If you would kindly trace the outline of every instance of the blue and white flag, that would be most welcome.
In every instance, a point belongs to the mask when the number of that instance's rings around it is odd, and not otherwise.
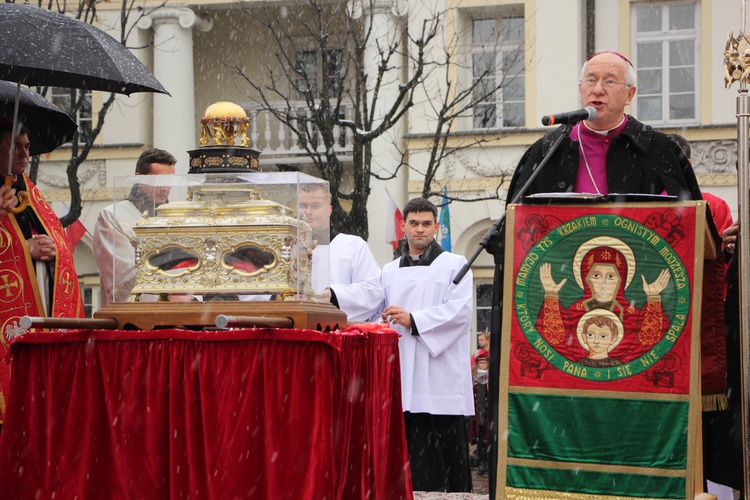
[[[439,222],[440,228],[440,246],[446,251],[451,251],[452,247],[451,243],[450,220],[450,211],[447,197],[448,193],[447,186],[445,186],[443,196],[443,205],[441,209]]]

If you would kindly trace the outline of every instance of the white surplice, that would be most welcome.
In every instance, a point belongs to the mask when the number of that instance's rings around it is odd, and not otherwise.
[[[334,292],[340,309],[345,312],[350,323],[365,322],[376,316],[382,303],[383,294],[380,284],[380,268],[365,241],[357,236],[345,234],[337,234],[327,247],[327,252],[323,249],[313,252],[313,288],[317,294],[328,285]],[[325,278],[320,276],[326,272],[330,277],[330,281],[325,285]],[[324,257],[327,253],[328,260],[324,263]]]
[[[397,325],[392,325],[402,336],[399,340],[401,370],[403,410],[415,413],[427,413],[435,415],[474,415],[474,408],[470,361],[470,331],[473,307],[473,277],[470,270],[457,285],[452,280],[467,262],[465,257],[444,251],[428,266],[399,267],[400,258],[389,263],[383,268],[381,279],[385,296],[385,306],[393,305],[402,307],[412,315],[419,335],[412,335],[411,329]]]
[[[130,200],[124,200],[112,205],[108,206],[101,210],[96,223],[93,239],[93,251],[100,274],[100,308],[104,307],[114,301],[119,302],[126,301],[134,284],[135,274],[135,244],[136,238],[132,228],[143,215]]]

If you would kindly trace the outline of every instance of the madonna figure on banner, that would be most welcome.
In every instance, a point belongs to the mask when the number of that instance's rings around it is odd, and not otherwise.
[[[576,361],[589,357],[589,352],[578,339],[577,328],[584,315],[591,311],[610,311],[622,326],[623,334],[617,346],[610,350],[609,356],[623,363],[636,359],[661,340],[669,324],[660,298],[671,277],[667,269],[663,269],[656,280],[650,283],[641,275],[646,302],[641,310],[625,298],[625,292],[631,285],[636,271],[636,261],[632,249],[620,239],[603,236],[590,239],[579,246],[573,260],[573,273],[579,288],[583,290],[583,297],[575,302],[566,310],[560,302],[559,295],[568,278],[556,283],[552,275],[552,265],[548,263],[541,264],[540,273],[544,297],[537,324],[540,335],[555,349],[570,360]]]

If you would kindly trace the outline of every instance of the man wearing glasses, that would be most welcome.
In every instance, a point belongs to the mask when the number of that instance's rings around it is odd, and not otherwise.
[[[580,122],[571,128],[545,169],[544,173],[536,178],[525,194],[552,192],[570,192],[606,195],[612,193],[669,194],[682,199],[701,200],[701,194],[695,176],[687,158],[669,137],[625,113],[625,107],[630,104],[636,92],[636,72],[631,62],[621,53],[613,51],[600,51],[589,57],[582,67],[579,89],[582,107],[594,107],[597,112],[595,119]],[[560,135],[565,132],[565,127],[560,127],[548,133],[529,148],[521,159],[512,179],[507,200],[512,200],[534,171]]]
[[[555,192],[585,193],[597,195],[620,194],[662,194],[675,196],[682,200],[702,200],[701,192],[689,160],[677,143],[668,136],[626,114],[625,107],[630,104],[636,93],[636,71],[631,62],[623,54],[613,51],[602,51],[591,55],[583,65],[579,85],[581,106],[597,109],[594,119],[579,122],[573,127],[560,127],[547,133],[528,149],[520,161],[514,174],[507,197],[507,202],[513,200],[553,145],[563,134],[567,134],[541,174],[537,176],[524,194]],[[711,450],[719,449],[715,455],[708,455],[705,478],[714,479],[710,466],[731,458],[727,441],[728,426],[716,430],[718,435],[709,437],[707,445]],[[716,356],[711,359],[705,350],[702,359],[704,380],[724,376],[726,365]],[[723,325],[712,324],[711,332],[704,321],[702,327],[703,345],[724,345],[717,340],[723,335]],[[720,296],[718,302],[704,302],[704,311],[711,310],[710,317],[723,318],[723,304]],[[707,281],[709,291],[719,286],[719,296],[723,290],[721,282]],[[711,412],[708,417],[713,420],[719,412]],[[716,279],[707,274],[704,280]],[[723,268],[723,261],[717,260],[718,264]],[[705,290],[703,296],[705,301],[708,294]]]

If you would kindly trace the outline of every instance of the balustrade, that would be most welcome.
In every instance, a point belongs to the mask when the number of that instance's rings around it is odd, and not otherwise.
[[[305,152],[308,141],[311,148],[321,153],[325,152],[322,139],[311,118],[312,111],[308,107],[304,101],[287,103],[281,102],[273,105],[273,111],[253,103],[242,105],[248,114],[250,125],[249,129],[250,147],[262,152],[265,157],[272,156],[276,158],[303,156]],[[334,148],[341,155],[351,154],[353,134],[350,129],[338,125],[334,127],[334,135],[337,139]],[[301,140],[299,136],[276,117],[280,115],[286,115],[291,126],[296,129],[306,129],[305,138]],[[350,103],[342,107],[341,118],[350,120],[353,115],[353,108]]]

